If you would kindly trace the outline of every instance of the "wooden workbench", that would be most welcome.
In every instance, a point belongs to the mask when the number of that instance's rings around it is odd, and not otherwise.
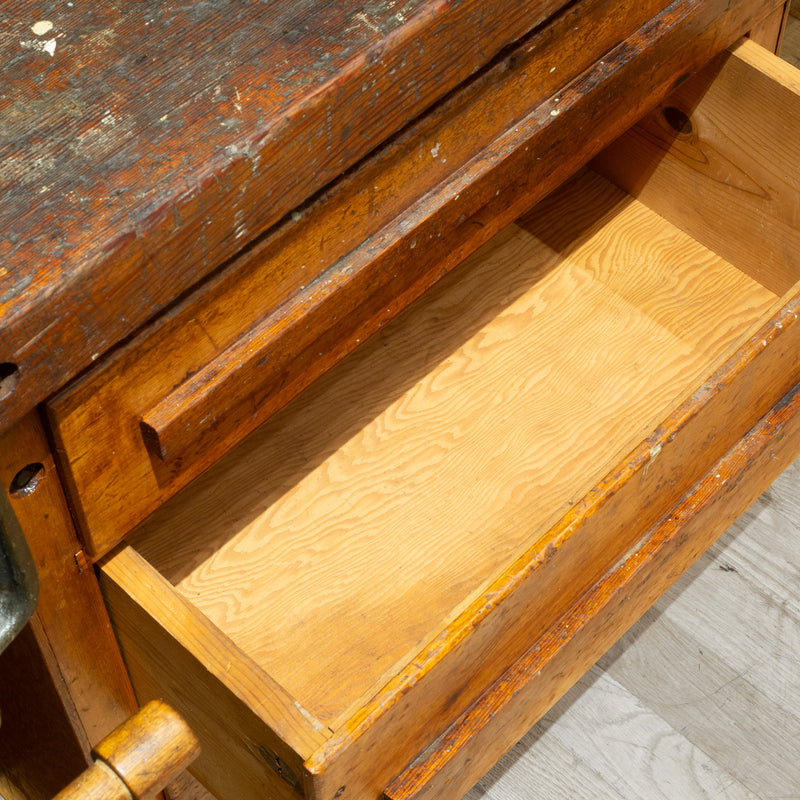
[[[221,797],[257,796],[267,782],[276,797],[458,797],[647,607],[800,449],[793,388],[800,378],[795,328],[798,163],[782,144],[800,124],[800,83],[755,44],[718,56],[747,32],[774,50],[783,26],[783,2],[486,2],[482,0],[239,4],[221,1],[180,6],[170,2],[103,8],[12,3],[0,42],[6,79],[0,97],[0,475],[41,572],[40,608],[16,649],[0,661],[5,695],[41,697],[41,750],[0,728],[1,787],[45,797],[81,766],[88,749],[151,694],[170,695],[204,742],[196,775]],[[257,587],[265,581],[277,589],[247,602],[271,608],[259,622],[226,605],[230,586]],[[260,553],[277,546],[284,557],[241,574],[238,546]],[[275,632],[269,643],[244,644],[239,625]],[[41,769],[51,746],[71,754],[60,769]],[[221,576],[207,596],[201,568],[206,559]],[[651,111],[639,129],[605,149]]]

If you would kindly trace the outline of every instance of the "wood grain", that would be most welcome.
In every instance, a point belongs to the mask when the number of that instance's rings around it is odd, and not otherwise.
[[[504,563],[567,510],[666,415],[669,406],[689,394],[740,342],[743,335],[775,301],[774,296],[597,178],[587,174],[524,226],[551,237],[547,242],[511,227],[441,288],[346,362],[334,375],[175,500],[131,538],[132,544],[212,621],[315,715],[334,728],[444,626]]]
[[[583,90],[575,94],[572,110],[569,95],[563,96],[558,117],[551,116],[547,98],[563,94],[558,90],[660,8],[655,2],[615,4],[593,0],[577,4],[516,49],[491,71],[463,89],[298,216],[208,284],[102,367],[58,397],[49,407],[89,549],[95,557],[106,551],[130,528],[394,316],[428,286],[530,206],[568,174],[566,163],[546,171],[532,153],[563,138],[570,158],[579,144],[566,118],[582,114]],[[584,92],[593,97],[604,90],[593,78]],[[586,30],[593,30],[592,47],[586,47]],[[473,218],[488,201],[493,208]]]
[[[181,717],[162,701],[152,701],[98,743],[94,751],[96,762],[56,796],[55,800],[150,800],[176,775],[184,770],[197,756],[199,751],[197,739]]]
[[[748,38],[776,54],[780,54],[782,49],[784,37],[790,13],[791,2],[786,1],[783,8],[778,8],[758,23],[748,34]]]
[[[135,798],[147,798],[161,790],[173,777],[185,769],[199,755],[199,744],[195,735],[180,715],[162,701],[156,700],[150,702],[96,745],[94,749],[95,756],[110,766],[123,781]]]
[[[90,380],[55,406],[54,417],[67,476],[73,481],[78,513],[93,555],[104,552],[129,528],[220,456],[251,429],[376,330],[427,287],[529,207],[654,104],[687,69],[696,68],[743,31],[766,9],[754,0],[731,7],[713,4],[672,6],[615,47],[567,86],[555,82],[552,96],[508,130],[428,198],[397,217],[377,238],[350,242],[356,249],[315,283],[265,323],[267,332],[275,322],[279,381],[265,384],[254,406],[245,405],[230,417],[214,404],[209,413],[219,421],[221,441],[212,421],[206,435],[193,441],[191,458],[165,464],[145,451],[139,426],[140,415],[228,345],[223,340],[218,347],[202,333],[207,317],[198,325],[188,308],[175,351],[153,351],[151,339],[119,359],[113,369],[129,387],[121,396],[104,390],[102,403],[91,402],[97,386]],[[541,79],[540,56],[559,64],[559,41],[542,34],[543,51],[531,53],[529,79],[532,92]],[[601,42],[614,42],[623,22],[613,16],[593,34]],[[228,307],[211,305],[208,315],[237,318],[241,302]],[[383,186],[392,198],[398,186],[414,186],[416,181],[364,184],[367,200],[374,185]],[[335,243],[351,225],[349,215],[342,225],[333,214],[334,232],[322,238]],[[459,141],[456,125],[446,139],[433,138],[430,150],[437,151],[436,142]],[[125,423],[108,428],[102,424],[110,410]],[[148,351],[146,371],[137,372],[136,359]],[[577,24],[584,5],[564,13]],[[173,355],[193,352],[188,365]],[[627,6],[613,6],[624,22]],[[290,284],[307,282],[295,272]],[[242,427],[227,432],[231,419]],[[318,243],[312,240],[310,253],[319,253]],[[303,256],[300,265],[318,263]],[[418,149],[412,149],[412,164],[417,162]],[[134,399],[147,392],[147,403]],[[444,110],[458,111],[460,101]]]
[[[459,795],[524,732],[619,635],[749,506],[796,454],[800,441],[800,389],[796,388],[740,442],[631,550],[626,559],[607,575],[537,642],[471,709],[386,791],[386,798],[407,800]],[[633,789],[633,796],[658,796],[643,781],[641,771],[630,776],[641,783]],[[614,757],[598,750],[598,760]],[[738,796],[748,796],[743,786]]]
[[[800,77],[795,69],[750,40],[745,40],[698,79],[688,81],[657,110],[604,152],[595,165],[617,184],[777,293],[786,292],[797,280],[796,253],[800,251],[800,152],[795,144],[800,123]],[[670,121],[683,127],[679,133]]]
[[[0,46],[4,68],[3,136],[0,215],[1,301],[0,361],[18,365],[19,384],[2,401],[0,427],[6,427],[281,218],[491,60],[498,52],[558,10],[562,0],[538,0],[532,3],[430,0],[288,4],[275,0],[246,8],[235,2],[156,7],[110,5],[99,11],[76,4],[33,13],[26,3],[18,0],[5,7],[7,25]],[[50,22],[52,31],[39,37],[31,29],[38,22]]]
[[[259,797],[268,785],[273,796],[288,799],[298,797],[302,763],[330,733],[204,617],[169,586],[132,548],[124,547],[103,562],[101,575],[103,591],[127,665],[141,702],[161,697],[180,712],[201,740],[202,753],[191,769],[204,784],[230,797]]]

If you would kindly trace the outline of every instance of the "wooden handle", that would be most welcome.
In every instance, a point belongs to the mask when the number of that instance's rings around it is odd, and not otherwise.
[[[264,421],[283,407],[313,380],[325,372],[366,337],[363,317],[374,320],[372,328],[377,329],[397,288],[385,275],[372,274],[386,265],[379,261],[355,275],[345,266],[327,271],[328,280],[298,293],[220,353],[207,365],[178,386],[142,415],[140,425],[144,441],[149,451],[163,461],[189,463],[244,424]]]
[[[100,742],[94,750],[96,762],[56,796],[55,800],[142,800],[152,797],[193,761],[199,753],[199,744],[194,734],[179,714],[164,703],[156,700],[149,703]]]

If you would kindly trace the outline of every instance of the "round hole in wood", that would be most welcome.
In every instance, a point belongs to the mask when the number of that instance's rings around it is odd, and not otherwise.
[[[19,381],[19,370],[16,364],[5,362],[0,362],[0,400],[10,396],[15,389]]]
[[[9,493],[14,497],[24,497],[33,493],[44,475],[44,467],[42,463],[35,462],[29,464],[24,467],[14,476],[9,487]]]
[[[682,136],[690,136],[693,132],[693,124],[691,118],[684,112],[673,106],[666,106],[663,111],[664,117],[668,125],[675,131]]]

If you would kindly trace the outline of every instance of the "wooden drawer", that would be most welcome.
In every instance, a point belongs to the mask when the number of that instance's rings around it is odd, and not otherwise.
[[[444,274],[544,196],[663,97],[679,77],[698,67],[746,31],[770,8],[761,0],[691,2],[582,0],[576,3],[537,2],[541,24],[496,62],[245,251],[47,405],[58,453],[87,552],[93,559],[103,555],[142,520],[382,326]],[[243,247],[250,236],[244,223],[235,230]]]
[[[797,397],[785,394],[800,380],[800,155],[795,148],[800,121],[799,73],[748,41],[691,80],[581,174],[489,241],[463,265],[163,506],[101,563],[101,584],[139,700],[161,695],[187,716],[204,745],[194,772],[219,797],[374,798],[439,735],[444,737],[387,796],[457,796],[486,764],[469,742],[496,757],[616,638],[745,505],[768,477],[798,453]],[[511,675],[529,707],[494,700]],[[492,730],[492,750],[479,733]]]

